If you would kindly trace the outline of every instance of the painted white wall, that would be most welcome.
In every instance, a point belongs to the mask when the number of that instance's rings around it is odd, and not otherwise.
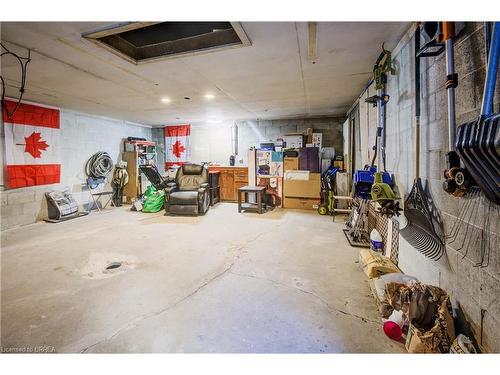
[[[229,165],[229,158],[232,152],[231,141],[231,127],[234,122],[206,123],[199,123],[191,124],[191,162],[197,163],[206,162],[216,162],[225,165]]]
[[[86,174],[84,170],[86,162],[91,155],[98,151],[105,151],[109,153],[115,163],[120,160],[123,149],[123,140],[129,136],[140,137],[151,139],[151,127],[119,120],[90,115],[63,109],[60,114],[61,118],[60,133],[61,183],[57,184],[6,190],[3,184],[3,176],[5,168],[2,157],[1,226],[2,230],[16,226],[29,224],[47,217],[47,208],[44,193],[51,190],[60,190],[64,188],[68,188],[82,208],[85,208],[91,198],[85,187]],[[4,140],[2,132],[0,142],[4,155]]]

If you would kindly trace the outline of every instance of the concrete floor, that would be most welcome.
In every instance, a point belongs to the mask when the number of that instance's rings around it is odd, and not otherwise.
[[[128,206],[103,214],[93,213],[86,217],[58,224],[41,223],[2,232],[1,255],[1,344],[4,348],[45,345],[54,347],[57,352],[206,352],[229,353],[405,352],[403,346],[386,338],[366,279],[357,263],[358,250],[348,246],[342,231],[342,222],[332,223],[331,217],[322,217],[313,212],[277,209],[263,215],[251,213],[238,214],[236,205],[227,203],[214,207],[203,217],[166,217],[161,214],[146,214],[128,211]],[[102,272],[113,261],[123,261],[123,266],[113,271]]]

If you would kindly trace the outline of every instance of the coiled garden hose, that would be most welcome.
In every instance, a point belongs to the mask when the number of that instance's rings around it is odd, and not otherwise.
[[[110,156],[107,152],[97,152],[89,158],[86,164],[85,168],[87,176],[95,178],[102,178],[107,176],[111,173],[113,166],[113,162]]]

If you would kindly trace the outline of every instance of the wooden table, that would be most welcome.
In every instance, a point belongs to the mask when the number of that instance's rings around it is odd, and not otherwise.
[[[261,186],[244,186],[239,188],[237,193],[238,197],[238,212],[241,212],[243,208],[243,210],[249,210],[257,212],[260,214],[262,214],[263,205],[267,209],[266,205],[263,201],[264,195],[267,187]],[[256,203],[248,203],[248,193],[256,193]],[[244,193],[244,200],[242,203],[242,193]],[[245,206],[242,205],[245,204]]]

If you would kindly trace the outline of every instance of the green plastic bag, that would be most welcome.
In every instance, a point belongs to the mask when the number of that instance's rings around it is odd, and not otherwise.
[[[144,194],[144,195],[146,198],[146,199],[155,192],[156,192],[156,188],[152,185],[149,185],[146,190]]]
[[[146,199],[143,205],[143,210],[141,211],[148,213],[155,213],[160,211],[163,209],[165,201],[165,192],[162,190],[158,191],[155,191],[146,196]]]

